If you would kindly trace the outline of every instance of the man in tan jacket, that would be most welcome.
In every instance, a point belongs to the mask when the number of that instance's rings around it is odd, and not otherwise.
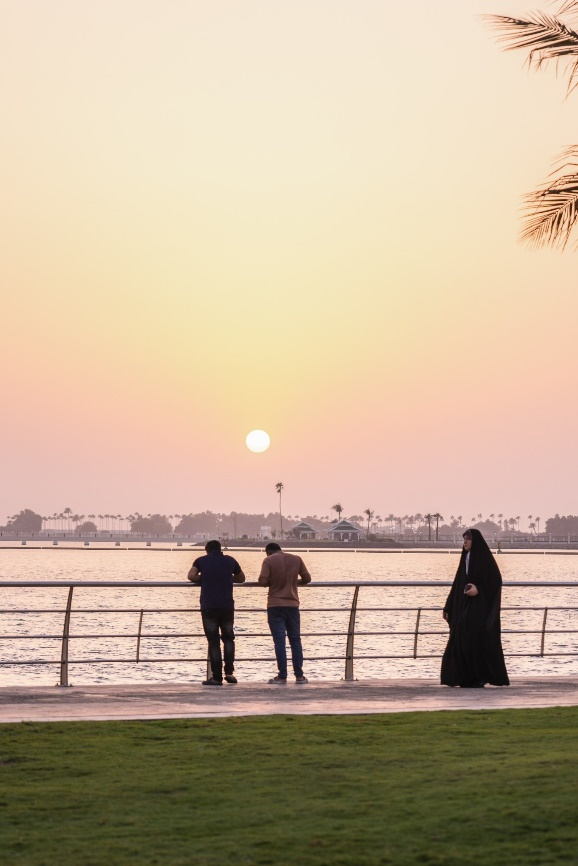
[[[263,562],[258,582],[263,586],[268,586],[267,614],[269,627],[273,638],[278,668],[278,674],[268,683],[282,685],[287,683],[286,634],[291,647],[292,663],[297,685],[309,682],[303,673],[303,655],[300,631],[300,616],[297,586],[307,584],[311,581],[311,577],[305,565],[299,556],[284,552],[276,542],[270,542],[265,549],[267,556]]]

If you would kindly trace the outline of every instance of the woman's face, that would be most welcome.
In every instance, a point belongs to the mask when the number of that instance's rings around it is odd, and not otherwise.
[[[464,536],[464,540],[463,544],[464,550],[469,551],[471,550],[472,544],[472,540],[471,536]]]

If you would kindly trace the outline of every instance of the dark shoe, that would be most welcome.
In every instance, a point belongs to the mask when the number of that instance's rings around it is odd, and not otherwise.
[[[268,683],[271,684],[282,685],[286,685],[287,683],[287,679],[285,678],[281,678],[277,676],[273,678],[269,679]]]
[[[221,680],[217,680],[212,677],[202,682],[203,685],[208,686],[222,686],[222,682]]]
[[[234,675],[230,674],[232,675],[225,675],[225,679],[227,683],[232,684],[237,684],[237,679]]]
[[[296,684],[306,684],[308,683],[308,679],[304,676],[302,676],[296,678]]]

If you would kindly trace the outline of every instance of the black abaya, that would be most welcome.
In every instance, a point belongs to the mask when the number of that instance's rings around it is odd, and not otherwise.
[[[472,542],[468,572],[466,576],[466,550],[463,551],[453,585],[443,610],[451,630],[441,667],[441,683],[448,686],[477,687],[487,684],[499,686],[510,685],[506,669],[501,642],[500,611],[502,578],[497,563],[479,530],[471,529]],[[464,588],[470,582],[478,588],[478,596],[464,596]]]

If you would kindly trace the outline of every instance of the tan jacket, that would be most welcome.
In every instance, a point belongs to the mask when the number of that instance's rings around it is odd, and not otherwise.
[[[308,584],[312,578],[300,556],[279,551],[266,557],[263,562],[258,580],[259,584],[269,587],[267,607],[299,607],[299,598],[297,590],[298,578],[301,577],[301,584]]]

